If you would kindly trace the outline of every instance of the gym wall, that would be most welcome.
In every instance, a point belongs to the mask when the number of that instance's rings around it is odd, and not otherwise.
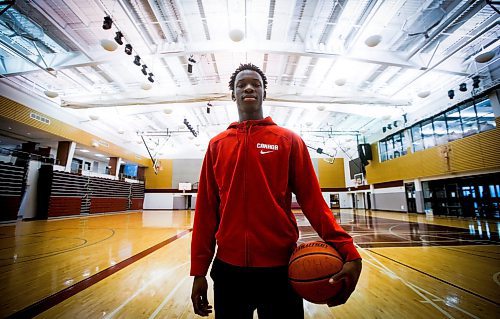
[[[418,178],[430,177],[458,173],[497,169],[500,169],[500,117],[496,117],[496,123],[497,127],[492,130],[480,133],[457,140],[449,143],[413,153],[394,159],[380,163],[378,155],[378,143],[372,144],[373,159],[367,167],[366,165],[367,180],[369,184],[380,183],[397,180],[410,180]]]

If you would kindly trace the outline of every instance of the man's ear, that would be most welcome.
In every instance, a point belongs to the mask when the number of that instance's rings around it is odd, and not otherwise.
[[[264,101],[266,98],[266,91],[264,91],[263,98]]]

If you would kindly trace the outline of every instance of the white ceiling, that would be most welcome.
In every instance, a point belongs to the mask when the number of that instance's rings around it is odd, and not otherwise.
[[[486,63],[477,63],[474,57],[489,50],[498,53],[499,15],[496,8],[485,1],[347,0],[293,0],[147,0],[33,0],[19,1],[0,17],[1,90],[3,85],[15,86],[25,94],[43,96],[46,90],[59,92],[50,107],[62,107],[62,112],[77,119],[81,127],[145,156],[149,155],[138,133],[146,134],[145,139],[154,156],[164,158],[201,158],[209,139],[237,119],[236,107],[230,98],[228,83],[231,74],[240,63],[253,62],[265,72],[269,81],[264,111],[278,123],[299,133],[312,148],[320,147],[330,155],[356,157],[356,143],[371,142],[383,137],[382,127],[395,121],[402,127],[446,108],[471,94],[458,92],[458,84],[464,82],[471,86],[471,76],[480,75],[482,88],[497,84],[498,79],[491,77],[492,70],[497,68],[498,56]],[[122,31],[124,44],[112,52],[104,50],[99,43],[104,39],[113,40],[116,31]],[[133,62],[135,54],[154,76],[151,90],[141,88],[149,80]],[[245,34],[243,41],[233,42],[228,33],[236,28]],[[111,30],[102,30],[104,15],[110,15],[114,22]],[[381,35],[381,42],[372,48],[365,43],[373,35]],[[183,123],[185,118],[199,134],[195,138]],[[133,55],[123,53],[126,42],[133,46]],[[196,61],[192,73],[187,72],[190,56]],[[447,96],[448,89],[455,89],[456,97],[452,102]],[[430,91],[429,97],[419,98],[416,93]],[[213,104],[208,114],[207,103]]]

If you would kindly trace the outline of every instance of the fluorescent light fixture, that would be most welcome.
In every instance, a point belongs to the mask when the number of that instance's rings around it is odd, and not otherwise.
[[[78,151],[85,153],[91,152],[90,151],[85,149],[81,149]]]
[[[96,153],[95,156],[98,157],[104,157],[104,155],[102,154]]]

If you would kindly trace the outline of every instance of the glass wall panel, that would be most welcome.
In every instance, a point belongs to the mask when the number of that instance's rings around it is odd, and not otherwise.
[[[437,146],[438,145],[446,144],[448,141],[448,135],[445,116],[446,115],[442,114],[434,118],[434,129]]]
[[[458,139],[463,137],[462,123],[461,120],[459,108],[458,107],[446,112],[446,119],[448,134],[448,140],[451,141]]]
[[[474,134],[478,132],[478,125],[476,113],[474,105],[471,105],[467,104],[460,107],[460,112],[462,120],[463,127],[464,133],[464,137]]]
[[[421,132],[422,132],[424,148],[426,149],[432,147],[436,145],[432,120],[432,119],[426,121],[421,124]]]
[[[402,147],[402,155],[406,155],[407,154],[408,144],[409,144],[408,141],[407,136],[409,136],[410,135],[406,133],[408,132],[407,130],[405,135],[405,131],[403,131],[402,133],[401,131]]]
[[[379,142],[379,147],[380,161],[383,162],[387,160],[387,147],[386,142],[387,141],[383,140]]]
[[[394,149],[393,154],[394,158],[400,157],[402,154],[401,155],[402,149],[402,142],[401,135],[400,133],[393,135],[393,141]]]
[[[412,126],[411,131],[412,141],[413,147],[413,151],[417,151],[422,150],[424,149],[423,144],[421,129],[420,124],[415,124],[417,125]]]
[[[387,147],[388,160],[393,159],[394,157],[394,153],[393,155],[394,149],[394,145],[393,140],[392,138],[388,138],[386,143]]]
[[[481,132],[493,129],[496,127],[495,117],[493,111],[490,100],[488,99],[487,99],[476,104],[476,109],[478,118],[479,128]]]

